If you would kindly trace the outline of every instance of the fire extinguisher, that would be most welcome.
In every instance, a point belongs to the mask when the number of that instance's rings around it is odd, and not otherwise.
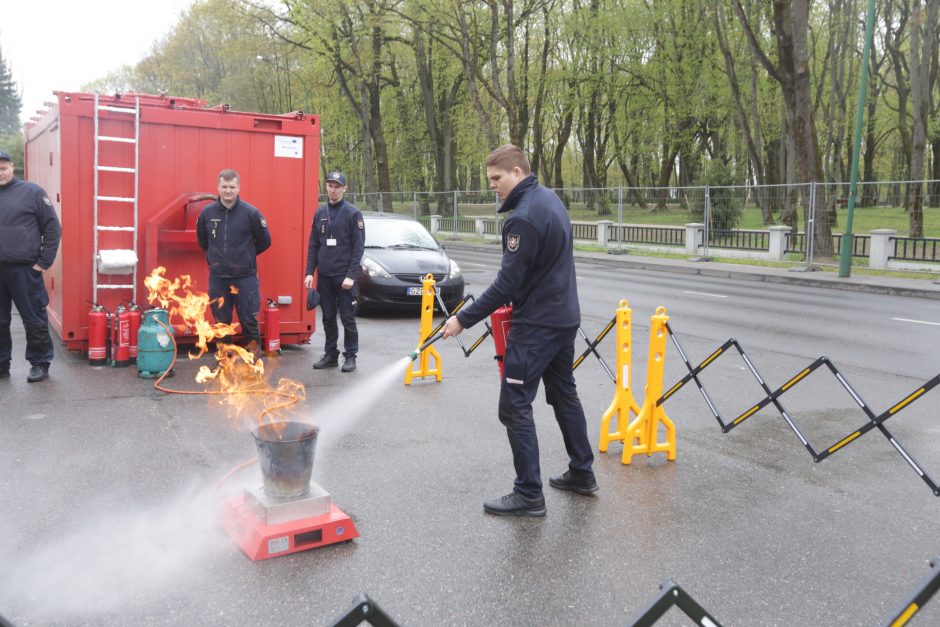
[[[512,305],[504,305],[492,313],[490,317],[490,321],[492,326],[492,334],[496,353],[495,358],[498,363],[501,380],[504,376],[504,360],[508,338],[511,326],[512,312]]]
[[[265,315],[265,332],[264,351],[269,356],[277,355],[280,351],[280,332],[279,309],[275,301],[271,299],[267,299],[267,305],[264,311]]]
[[[109,326],[110,316],[106,309],[102,306],[92,302],[92,307],[88,314],[88,355],[89,365],[94,366],[106,365],[108,362],[108,348],[107,344],[109,331]]]
[[[127,309],[127,314],[129,321],[129,359],[131,363],[136,363],[138,355],[138,333],[141,322],[142,314],[141,308],[135,302],[129,302]]]
[[[123,305],[119,305],[115,311],[113,318],[112,330],[111,353],[111,367],[124,367],[129,366],[131,362],[129,353],[130,337],[130,317],[126,309]]]

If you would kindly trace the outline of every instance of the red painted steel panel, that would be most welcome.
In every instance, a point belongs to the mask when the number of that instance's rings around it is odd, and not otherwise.
[[[193,99],[140,95],[137,303],[145,304],[147,291],[142,281],[158,264],[167,267],[167,277],[191,274],[196,290],[208,291],[208,273],[204,255],[196,243],[195,220],[207,200],[189,201],[196,196],[217,194],[217,174],[223,168],[234,168],[241,174],[241,197],[260,209],[267,220],[274,244],[258,258],[263,308],[266,299],[292,301],[280,306],[282,344],[306,343],[314,330],[315,314],[306,310],[303,282],[307,238],[318,198],[319,116],[288,114],[282,116],[231,111],[223,107],[203,108],[204,102]],[[49,315],[53,327],[70,350],[87,350],[87,304],[93,295],[94,207],[94,97],[89,94],[57,92],[57,103],[26,131],[26,178],[42,185],[54,200],[63,226],[63,237],[58,258],[46,277],[50,295]],[[130,173],[99,173],[99,196],[133,197],[133,177]],[[133,118],[126,114],[100,111],[99,135],[134,137]],[[133,166],[134,145],[101,141],[98,165]],[[133,226],[133,220],[128,204],[99,200],[99,224]],[[133,248],[130,233],[104,232],[99,236],[99,249]],[[131,296],[128,290],[98,290],[98,300],[111,310]],[[289,151],[275,149],[302,137],[302,151],[294,158]],[[128,276],[103,276],[101,282],[130,283]],[[100,105],[118,104],[115,96],[100,96]],[[133,103],[133,95],[123,95],[119,104]]]

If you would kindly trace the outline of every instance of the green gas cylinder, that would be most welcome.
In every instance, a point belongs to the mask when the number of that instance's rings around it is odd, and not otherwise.
[[[175,350],[172,335],[172,329],[169,325],[169,315],[166,309],[155,308],[144,312],[138,332],[138,354],[137,358],[138,376],[144,378],[155,378],[160,376],[171,367],[174,357]],[[172,376],[171,370],[167,376]]]

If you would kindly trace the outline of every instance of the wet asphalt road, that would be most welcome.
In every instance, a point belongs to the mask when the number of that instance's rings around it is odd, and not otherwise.
[[[387,370],[418,343],[417,318],[378,314],[361,319],[361,366],[355,374],[309,369],[320,353],[321,334],[308,346],[285,350],[276,372],[307,384],[306,408],[324,424],[314,476],[354,519],[362,536],[354,542],[252,563],[214,525],[220,493],[259,480],[251,464],[218,485],[231,469],[254,455],[252,437],[209,398],[158,393],[132,369],[89,368],[80,355],[58,353],[49,382],[26,384],[22,329],[14,318],[14,377],[0,383],[0,534],[0,614],[17,625],[324,625],[348,610],[356,593],[365,592],[399,623],[413,625],[617,625],[626,623],[671,576],[724,625],[877,625],[887,619],[928,572],[927,561],[940,553],[937,498],[877,431],[816,465],[780,416],[767,408],[725,436],[691,383],[665,405],[678,430],[678,460],[668,463],[661,454],[621,465],[619,443],[596,459],[600,492],[590,498],[546,488],[548,515],[543,519],[493,518],[482,513],[481,502],[511,489],[511,457],[495,412],[498,382],[489,341],[467,359],[452,341],[438,343],[445,379],[402,385],[404,374]],[[937,320],[936,303],[878,295],[835,295],[829,290],[751,285],[720,278],[682,286],[673,278],[578,265],[585,331],[597,334],[623,297],[634,307],[634,392],[641,403],[651,308],[666,305],[687,354],[697,363],[728,337],[736,335],[771,385],[780,385],[821,353],[830,356],[878,413],[935,374],[939,326],[871,326],[885,316]],[[781,400],[820,449],[865,423],[862,414],[844,390],[822,374],[811,376]],[[940,477],[940,439],[936,390],[885,424],[935,478]],[[722,413],[735,415],[761,398],[760,389],[737,358],[728,355],[702,375]],[[593,357],[576,374],[593,439],[615,388]],[[536,407],[544,478],[563,470],[567,460],[550,411],[540,395]],[[455,251],[476,294],[488,283],[498,258]],[[777,289],[763,316],[748,315],[748,293]],[[168,386],[194,391],[196,364],[182,363]],[[940,599],[933,599],[911,624],[940,625]],[[684,372],[672,345],[665,364],[667,387]],[[829,326],[843,304],[852,311],[838,331]],[[660,625],[691,624],[673,609]],[[613,365],[612,336],[602,346]]]

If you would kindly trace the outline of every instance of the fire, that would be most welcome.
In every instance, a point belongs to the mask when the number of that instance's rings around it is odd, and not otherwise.
[[[252,352],[236,345],[217,341],[215,355],[217,367],[201,366],[194,379],[203,385],[213,381],[218,384],[223,404],[228,406],[236,416],[246,414],[255,416],[258,424],[281,423],[289,417],[285,412],[305,398],[304,384],[282,377],[275,388],[266,379],[264,361],[256,358]],[[192,281],[190,275],[184,275],[171,281],[165,277],[166,269],[162,266],[157,268],[143,281],[149,290],[148,299],[150,303],[159,302],[160,306],[168,310],[171,322],[175,316],[181,318],[186,332],[194,332],[197,337],[198,354],[189,353],[189,359],[197,359],[209,351],[206,343],[236,334],[235,326],[223,323],[210,323],[206,318],[206,311],[213,302],[206,293],[192,291]],[[230,286],[230,293],[237,294],[237,288]]]
[[[183,275],[171,281],[165,278],[166,267],[159,266],[143,281],[149,291],[148,300],[151,304],[158,300],[161,307],[168,310],[171,320],[176,316],[182,319],[185,330],[195,332],[198,338],[196,345],[200,352],[194,356],[190,354],[191,359],[199,358],[208,351],[207,342],[235,334],[237,330],[231,325],[220,323],[211,324],[206,320],[205,313],[212,302],[207,293],[193,293],[191,289],[192,281],[190,275]],[[182,295],[178,294],[182,290]]]

